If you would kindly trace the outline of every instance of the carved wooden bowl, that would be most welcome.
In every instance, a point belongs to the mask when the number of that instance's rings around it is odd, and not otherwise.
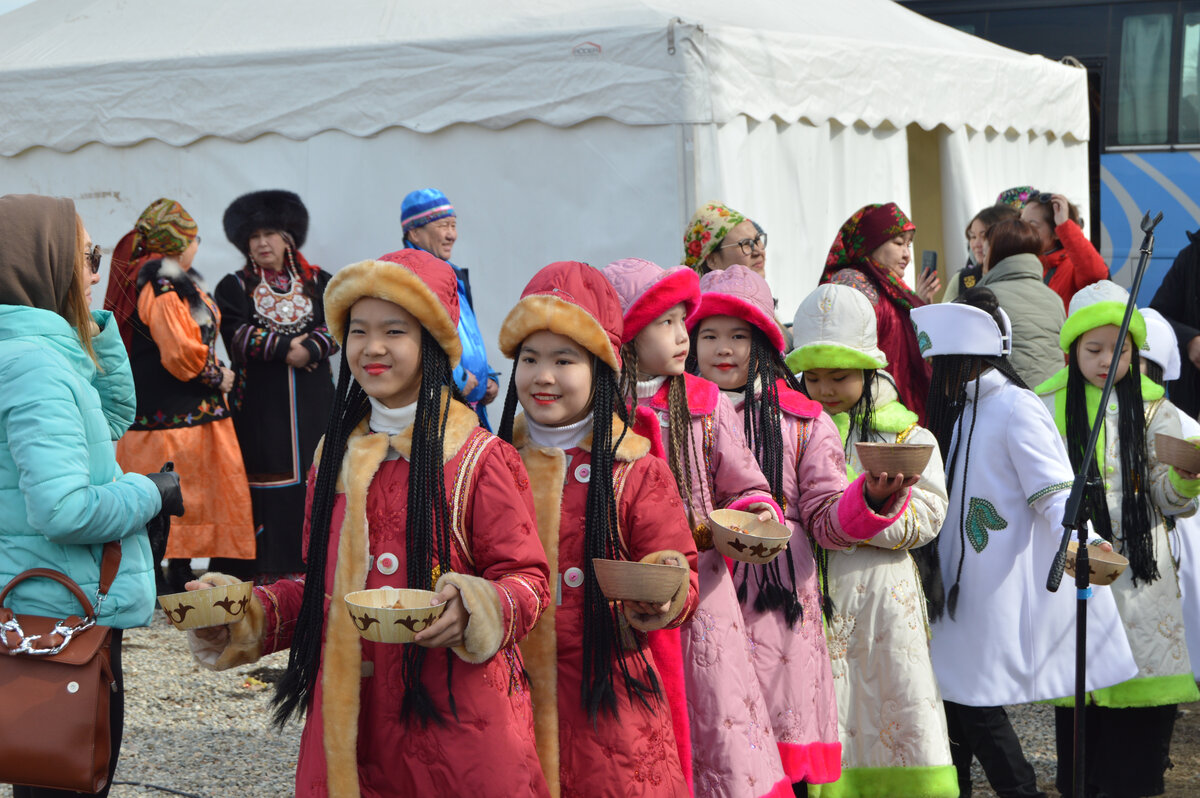
[[[713,511],[708,518],[715,548],[726,556],[738,561],[755,564],[769,563],[787,548],[791,533],[787,527],[774,521],[760,521],[755,513],[723,509]]]
[[[412,643],[415,634],[427,628],[441,615],[445,608],[445,604],[429,605],[435,592],[415,589],[380,588],[353,592],[345,595],[345,601],[353,623],[363,639],[378,643]]]
[[[252,582],[241,582],[230,585],[213,587],[160,596],[158,600],[169,621],[179,630],[197,629],[233,623],[242,619],[250,602],[256,600],[252,595],[253,587]]]
[[[635,562],[593,558],[592,562],[600,589],[609,600],[637,601],[656,604],[666,603],[675,595],[688,576],[688,567],[662,564]]]
[[[1096,545],[1088,544],[1089,570],[1089,582],[1093,585],[1111,585],[1128,566],[1128,559],[1115,552],[1106,552]],[[1074,578],[1076,571],[1076,559],[1078,547],[1077,541],[1069,541],[1066,557],[1065,572]]]
[[[921,475],[931,456],[933,448],[933,444],[903,444],[859,442],[855,444],[859,460],[864,470],[874,476],[886,472],[890,477],[901,473],[908,477]]]
[[[1156,456],[1159,461],[1193,473],[1200,472],[1200,446],[1190,441],[1158,433],[1155,437],[1155,446]]]

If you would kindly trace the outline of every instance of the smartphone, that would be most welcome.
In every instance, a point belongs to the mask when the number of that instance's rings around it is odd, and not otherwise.
[[[921,276],[923,278],[936,271],[937,265],[937,252],[930,250],[922,250],[922,261]]]

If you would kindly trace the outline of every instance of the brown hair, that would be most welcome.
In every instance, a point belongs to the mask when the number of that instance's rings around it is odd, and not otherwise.
[[[83,347],[93,361],[100,366],[91,341],[93,335],[91,311],[86,298],[87,280],[91,277],[90,267],[85,249],[88,243],[88,237],[82,219],[76,213],[75,222],[74,278],[71,283],[66,300],[66,305],[63,316],[75,330]]]
[[[966,238],[970,239],[970,228],[976,221],[980,221],[985,227],[985,235],[987,229],[1000,222],[1005,220],[1019,218],[1019,211],[1009,205],[994,205],[985,208],[978,212],[970,221],[964,231]]]
[[[1041,203],[1038,198],[1039,194],[1033,193],[1026,202],[1026,206],[1035,206],[1040,207],[1045,221],[1050,227],[1052,231],[1054,227],[1053,217],[1054,211],[1051,203]],[[1068,200],[1068,218],[1082,228],[1083,222],[1079,208]]]
[[[985,235],[988,243],[988,254],[986,266],[989,270],[1006,258],[1019,254],[1026,253],[1036,255],[1040,254],[1042,246],[1040,237],[1030,224],[1018,218],[1012,218],[997,223],[989,227]]]

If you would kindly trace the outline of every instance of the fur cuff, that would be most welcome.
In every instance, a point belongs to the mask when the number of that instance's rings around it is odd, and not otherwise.
[[[188,630],[187,635],[189,647],[198,663],[209,670],[220,671],[241,665],[252,664],[261,658],[265,633],[266,615],[263,605],[255,595],[246,607],[245,614],[241,620],[216,629]],[[200,581],[216,586],[234,584],[241,581],[220,573],[210,572],[200,577]]]
[[[767,504],[775,516],[775,520],[779,523],[785,523],[785,515],[783,511],[770,495],[750,493],[750,494],[741,496],[728,505],[727,509],[735,510],[745,512],[754,512],[749,509],[750,506],[757,503],[763,503]]]
[[[622,609],[627,620],[632,627],[643,632],[655,631],[672,625],[685,608],[691,581],[686,573],[676,594],[672,597],[668,611],[661,615],[643,615],[632,612],[627,604]],[[674,550],[661,550],[647,555],[640,560],[644,563],[661,564],[668,558],[675,558],[677,562],[686,565],[687,561],[686,555]]]
[[[845,534],[856,540],[866,540],[873,537],[899,519],[907,508],[912,492],[912,488],[907,488],[893,495],[885,508],[878,514],[871,509],[866,499],[865,483],[866,475],[860,475],[846,488],[837,504],[838,522]]]
[[[471,664],[479,664],[488,660],[498,652],[504,642],[504,616],[496,585],[488,579],[452,572],[441,575],[434,589],[438,592],[448,582],[459,589],[462,602],[469,616],[463,645],[452,649],[461,659]]]

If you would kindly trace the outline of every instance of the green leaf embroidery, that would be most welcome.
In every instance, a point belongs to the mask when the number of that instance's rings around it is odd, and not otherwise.
[[[1006,528],[1009,524],[997,511],[993,504],[987,500],[971,497],[965,523],[967,536],[976,552],[982,552],[988,544],[988,530],[998,531]]]
[[[917,339],[919,346],[919,351],[923,354],[933,345],[927,333],[923,331],[918,334]]]

